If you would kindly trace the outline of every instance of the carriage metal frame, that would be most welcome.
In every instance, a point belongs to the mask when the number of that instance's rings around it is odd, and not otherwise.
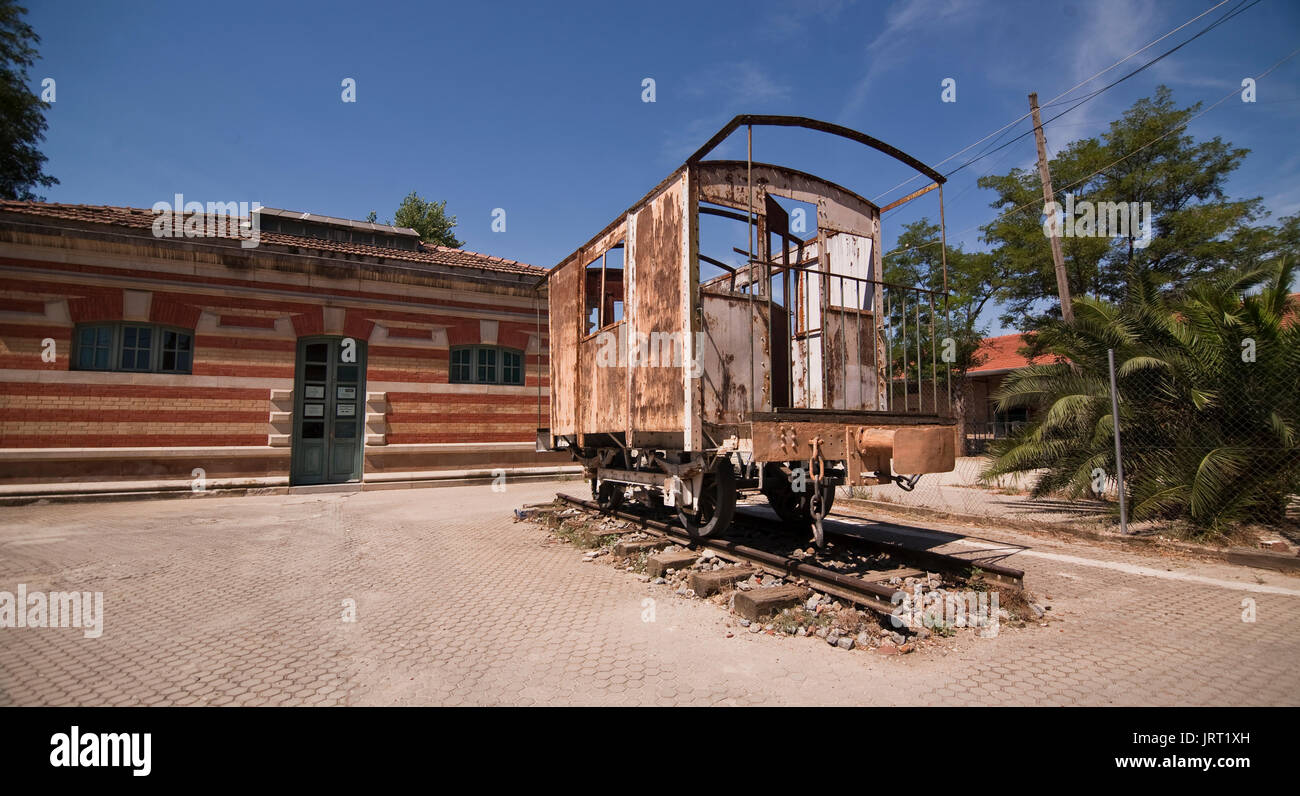
[[[808,526],[817,545],[823,542],[821,524],[840,485],[896,484],[910,490],[922,474],[952,471],[955,464],[955,428],[938,388],[951,377],[938,365],[936,328],[947,329],[946,261],[943,291],[882,282],[881,213],[938,188],[941,225],[943,176],[918,160],[859,131],[799,116],[737,116],[658,186],[546,274],[550,365],[550,428],[538,429],[538,450],[567,450],[582,464],[596,500],[610,507],[632,496],[658,506],[673,506],[686,529],[700,537],[722,534],[730,522],[738,495],[761,491],[781,518]],[[882,208],[834,182],[795,169],[753,161],[753,126],[798,127],[846,138],[898,159],[930,179],[932,183]],[[700,214],[731,218],[749,226],[749,244],[742,265],[730,264],[699,249]],[[805,239],[793,231],[779,197],[816,207],[816,235]],[[743,125],[748,134],[747,160],[705,160],[706,156]],[[923,369],[931,371],[931,403],[927,411]],[[701,281],[702,263],[721,273]],[[907,324],[916,332],[913,350]]]

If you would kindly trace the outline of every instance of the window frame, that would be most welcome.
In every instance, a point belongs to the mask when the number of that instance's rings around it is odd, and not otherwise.
[[[582,340],[588,340],[623,322],[626,315],[627,286],[626,241],[620,240],[600,253],[583,267],[581,286],[582,301],[580,305],[582,313]],[[623,304],[619,319],[611,320],[605,318],[604,306],[608,280],[607,270],[620,271],[623,275],[623,298],[616,303]],[[600,265],[600,292],[598,304],[594,308],[587,308],[590,297],[587,287],[587,273],[598,261]],[[610,251],[621,250],[622,268],[608,269],[608,256]],[[596,311],[596,327],[589,331],[591,309]]]
[[[449,350],[449,360],[448,379],[450,384],[470,384],[486,386],[526,386],[526,354],[523,350],[502,346],[476,344],[451,346]],[[493,380],[480,380],[480,368],[489,366],[480,364],[481,353],[491,352],[493,359],[491,367]],[[507,370],[506,362],[507,356],[517,357],[518,381],[505,381]],[[456,354],[468,351],[469,360],[467,365],[456,365]],[[457,379],[456,367],[467,367],[469,379]]]
[[[152,373],[167,375],[192,375],[195,356],[195,330],[166,324],[126,321],[80,322],[74,326],[72,337],[72,349],[69,370],[88,372],[116,372],[137,374]],[[109,328],[108,367],[80,366],[80,359],[83,348],[81,337],[84,330]],[[147,368],[123,368],[123,357],[126,332],[128,328],[148,330],[150,342]],[[164,350],[167,333],[187,336],[189,340],[189,361],[187,369],[163,369]],[[132,350],[139,351],[138,336],[137,343]],[[99,349],[99,345],[92,345],[91,349]]]

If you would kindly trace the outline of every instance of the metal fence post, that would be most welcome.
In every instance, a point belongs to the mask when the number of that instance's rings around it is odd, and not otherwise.
[[[1113,430],[1114,436],[1121,530],[1122,534],[1127,534],[1126,500],[1124,483],[1118,402],[1118,394],[1115,368],[1114,349],[1108,349],[1110,391],[1112,407]]]

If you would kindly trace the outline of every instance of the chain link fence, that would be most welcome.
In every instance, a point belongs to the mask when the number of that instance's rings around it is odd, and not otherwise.
[[[1023,408],[1026,420],[967,420],[957,442],[958,457],[952,473],[923,475],[911,492],[889,485],[844,489],[841,496],[857,498],[900,513],[973,520],[992,526],[1068,527],[1112,533],[1121,533],[1118,464],[1122,464],[1128,533],[1216,542],[1300,545],[1300,361],[1295,357],[1294,340],[1269,342],[1278,349],[1265,356],[1257,339],[1246,337],[1221,344],[1233,357],[1202,350],[1199,363],[1181,360],[1166,350],[1138,345],[1116,351],[1116,385],[1119,408],[1121,454],[1116,460],[1107,348],[1077,362],[1051,362],[1011,374],[990,396],[993,403]]]

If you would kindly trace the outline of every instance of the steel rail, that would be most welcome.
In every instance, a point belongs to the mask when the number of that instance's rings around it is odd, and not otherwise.
[[[686,546],[710,549],[722,557],[735,562],[747,564],[783,578],[804,580],[809,587],[844,599],[885,616],[892,615],[896,608],[894,597],[899,589],[883,585],[879,582],[844,574],[790,557],[779,555],[724,539],[696,538],[677,526],[639,514],[617,509],[604,508],[592,501],[557,493],[556,498],[565,503],[593,512],[629,521],[642,531]],[[831,531],[834,535],[879,554],[932,571],[968,577],[977,569],[999,581],[1023,588],[1023,571],[995,564],[974,562],[958,557]],[[745,513],[734,518],[766,530],[788,530],[783,523]]]

